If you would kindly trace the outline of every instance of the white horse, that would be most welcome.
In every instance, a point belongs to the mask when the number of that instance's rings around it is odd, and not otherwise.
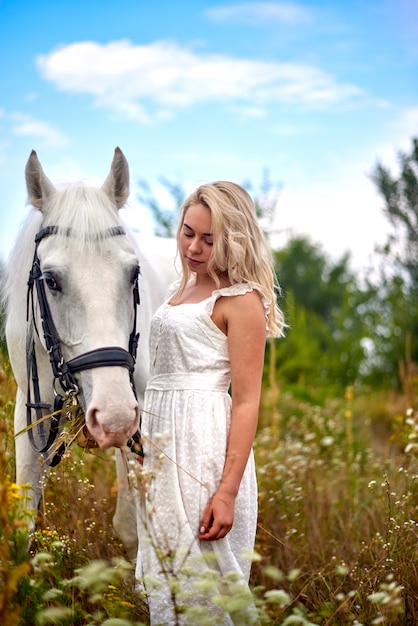
[[[19,485],[30,484],[31,507],[38,509],[41,493],[41,479],[48,466],[59,461],[62,448],[58,454],[54,443],[58,432],[62,430],[71,403],[81,402],[88,431],[102,450],[111,447],[124,448],[138,430],[140,423],[140,408],[148,375],[148,341],[150,321],[155,310],[163,300],[167,287],[176,277],[174,266],[175,246],[173,240],[134,235],[121,220],[118,210],[125,204],[129,194],[129,177],[128,164],[121,150],[116,148],[109,175],[100,190],[79,183],[57,189],[44,174],[36,153],[32,151],[26,166],[26,184],[32,209],[21,229],[8,263],[5,288],[7,306],[6,335],[11,364],[18,387],[15,412],[15,434],[36,422],[35,426],[16,439],[16,480]],[[120,489],[113,523],[116,531],[124,543],[130,557],[135,559],[137,542],[135,504],[129,502],[125,467],[119,449],[116,456]],[[57,418],[42,418],[62,408]]]

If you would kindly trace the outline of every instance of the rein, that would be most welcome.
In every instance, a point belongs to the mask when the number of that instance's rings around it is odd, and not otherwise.
[[[29,274],[27,298],[27,321],[28,325],[26,350],[27,360],[27,375],[28,381],[26,409],[29,440],[34,450],[43,456],[48,465],[55,466],[60,462],[67,446],[64,441],[51,457],[51,449],[59,434],[59,428],[64,406],[68,407],[76,402],[79,391],[76,373],[99,367],[120,366],[129,369],[131,387],[135,395],[134,372],[139,335],[136,331],[137,317],[137,306],[139,302],[138,277],[134,282],[133,291],[134,323],[129,339],[129,351],[119,347],[105,347],[92,350],[66,361],[62,355],[61,342],[53,320],[47,297],[38,255],[38,246],[43,238],[59,233],[59,226],[48,226],[40,230],[35,237],[35,249],[32,267]],[[39,337],[34,314],[34,286],[38,302],[44,339],[54,377],[53,388],[55,396],[54,406],[42,402],[40,390],[34,335],[34,329]],[[125,230],[121,226],[108,229],[105,233],[96,236],[96,241],[105,238],[124,235]],[[140,436],[138,431],[128,443],[131,447],[138,443]],[[50,422],[49,435],[46,435],[44,423],[47,418]],[[70,228],[62,231],[65,236],[71,237],[73,233]],[[43,418],[43,410],[50,412],[53,408],[53,414]],[[35,436],[33,430],[36,426],[39,443],[35,442]],[[61,387],[63,395],[56,390],[57,381]],[[33,410],[37,418],[32,422]],[[31,395],[31,381],[33,392],[33,401]]]

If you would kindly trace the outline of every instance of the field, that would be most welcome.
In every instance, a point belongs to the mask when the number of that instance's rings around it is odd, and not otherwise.
[[[259,524],[251,580],[253,596],[258,608],[260,623],[285,626],[293,624],[352,625],[418,625],[418,416],[410,394],[347,388],[341,397],[327,397],[326,390],[288,389],[264,385],[259,427],[255,448],[259,489]],[[111,521],[116,499],[115,474],[112,452],[87,451],[73,444],[61,464],[54,469],[45,488],[44,499],[36,521],[36,531],[30,554],[27,553],[28,529],[21,494],[14,483],[14,448],[12,421],[15,387],[7,362],[0,371],[0,465],[2,480],[0,487],[0,624],[7,626],[27,626],[36,624],[130,626],[149,623],[142,595],[134,591],[132,566],[113,532]],[[190,624],[214,624],[208,616],[203,614]],[[239,606],[231,606],[240,625]]]

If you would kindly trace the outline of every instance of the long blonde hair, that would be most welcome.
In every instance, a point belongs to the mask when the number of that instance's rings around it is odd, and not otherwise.
[[[283,315],[277,304],[277,293],[281,291],[274,272],[271,250],[258,223],[254,203],[245,189],[235,183],[226,181],[219,181],[199,186],[181,205],[177,239],[178,244],[186,212],[191,205],[201,204],[210,209],[212,218],[213,250],[208,266],[208,272],[219,288],[220,284],[219,274],[226,276],[231,284],[248,283],[258,287],[267,304],[267,325],[270,336],[281,336],[285,325]],[[178,298],[183,292],[192,274],[190,269],[182,257],[183,276],[176,295]]]

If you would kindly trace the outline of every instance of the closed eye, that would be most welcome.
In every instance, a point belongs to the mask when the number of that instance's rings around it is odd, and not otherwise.
[[[193,238],[195,235],[191,228],[186,224],[184,224],[183,232],[183,236],[187,238]],[[213,242],[212,237],[214,236],[210,233],[205,233],[203,237],[203,240],[205,244],[209,246],[213,246]]]

